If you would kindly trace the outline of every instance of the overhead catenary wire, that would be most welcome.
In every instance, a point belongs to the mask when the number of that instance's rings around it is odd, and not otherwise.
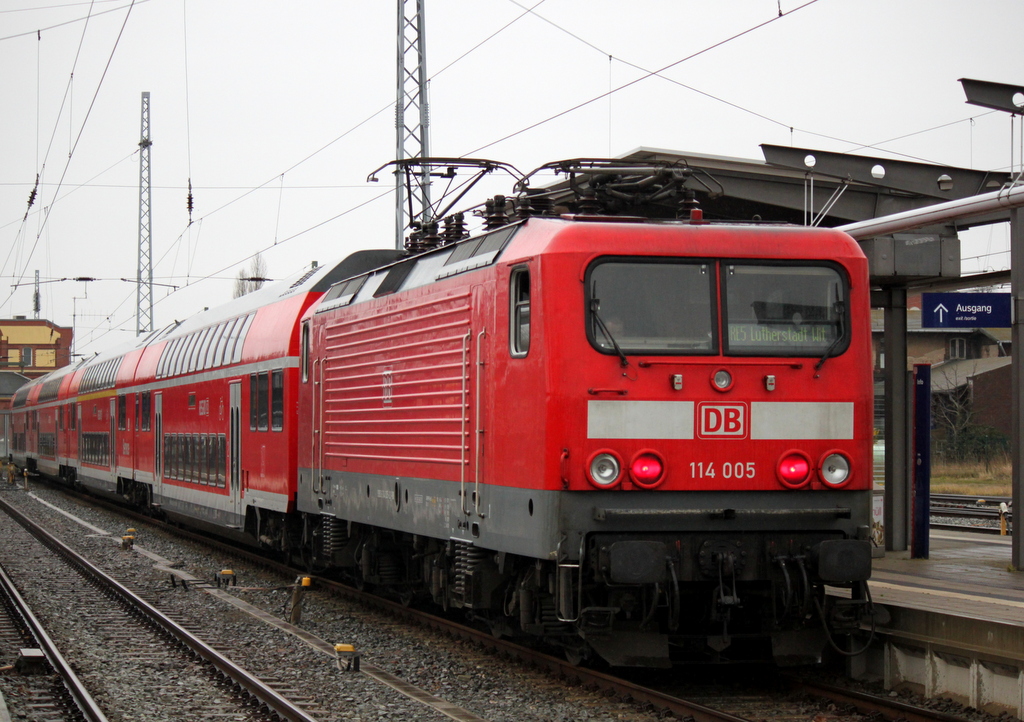
[[[991,111],[968,118],[952,121],[928,128],[874,143],[862,143],[815,131],[800,128],[691,85],[665,75],[663,71],[679,63],[676,63],[660,70],[654,71],[617,56],[600,47],[535,11],[541,2],[528,9],[517,0],[507,0],[512,4],[524,10],[524,14],[529,14],[608,58],[610,65],[613,60],[646,74],[635,82],[653,76],[744,113],[789,130],[791,138],[795,130],[807,135],[852,145],[853,147],[843,152],[849,153],[864,149],[872,149],[881,150],[880,146],[900,140],[970,121],[973,126],[974,118],[992,114],[999,111]],[[886,153],[917,161],[939,164],[934,161],[907,154],[885,149]],[[779,13],[775,20],[812,4],[806,3],[785,14],[779,6]],[[609,71],[609,91],[606,95],[610,97],[613,93],[630,85],[628,84],[613,90]],[[591,100],[599,100],[603,95]],[[609,119],[609,137],[611,135]],[[478,152],[479,148],[469,154]]]
[[[750,33],[759,28],[767,25],[780,18],[772,18],[771,20],[758,24],[724,40],[714,44],[704,49],[690,55],[663,68],[656,72],[661,72],[707,52],[726,43]],[[295,164],[285,172],[294,168],[325,149],[350,133],[359,127],[390,108],[391,104],[389,104],[349,130],[317,151]],[[366,202],[335,216],[292,236],[284,240],[289,240],[309,232],[314,229],[320,226],[330,222],[368,203],[370,203],[389,194],[389,193],[383,193],[376,197]],[[541,2],[537,3],[531,8],[524,8],[523,14],[504,26],[496,32],[488,36],[487,40],[491,39],[505,29],[540,5],[545,0],[541,0]],[[483,44],[482,42],[476,44],[469,50],[462,54],[454,61],[445,66],[439,71],[432,76],[432,79],[449,68],[455,63],[463,59]],[[218,211],[237,201],[271,182],[274,179],[269,179],[257,187],[250,190],[238,197],[221,206],[213,212]],[[593,100],[596,100],[628,87],[643,79],[641,78],[614,89]],[[253,253],[247,257],[228,266],[221,270],[209,275],[211,276],[216,275],[223,271],[235,266],[239,263],[243,263],[257,254]],[[817,2],[817,0],[811,0],[793,10],[786,14],[790,14]],[[548,121],[542,121],[519,132],[525,132],[525,131],[542,124]],[[500,139],[482,148],[488,147],[504,140]],[[558,117],[574,110],[570,109],[569,111],[565,111],[557,116]],[[207,276],[196,279],[196,283],[208,277]],[[649,77],[655,73],[650,73],[644,77]],[[260,250],[269,250],[270,246]],[[471,155],[477,151],[474,151],[466,155]],[[174,243],[180,243],[180,238]]]
[[[536,3],[530,8],[524,8],[524,11],[519,16],[503,26],[482,41],[478,43],[449,63],[431,77],[436,77],[456,63],[462,60],[485,43],[496,36],[533,10],[541,5],[546,0],[540,0],[540,2]],[[293,168],[299,165],[315,155],[321,152],[362,125],[384,112],[390,108],[390,103],[371,116],[334,140],[316,151],[291,167]],[[236,202],[250,193],[266,185],[270,180],[255,188],[249,190],[237,198],[232,200],[216,209],[213,212],[219,211],[232,203]],[[190,248],[187,255],[190,259],[189,268],[189,277],[191,274],[192,261],[199,244],[196,244],[196,249]],[[307,232],[318,226],[314,226],[301,233]],[[180,235],[178,240],[174,244],[180,244],[181,238]],[[197,281],[201,280],[206,277],[200,277]],[[192,220],[190,216],[190,225]],[[811,1],[816,3],[816,0]],[[249,258],[253,257],[250,254]],[[277,235],[275,231],[275,237]],[[243,259],[243,261],[248,259]],[[187,105],[187,97],[186,102]]]
[[[287,238],[279,242],[275,238],[275,243],[260,250],[213,273],[196,279],[195,283],[216,276],[230,268],[234,267],[249,260],[258,253],[268,250],[276,245],[292,239],[298,237],[349,213],[365,205],[373,202],[390,194],[394,190],[389,190],[365,202],[321,222]],[[673,67],[722,45],[732,40],[743,36],[778,19],[773,17],[771,20],[758,24],[735,35],[688,56],[667,66],[656,72],[662,72],[667,69]],[[389,109],[392,106],[389,104],[365,120],[355,126],[341,136],[312,154],[295,164],[284,172],[288,172],[342,138],[352,132],[357,128]],[[432,77],[432,79],[449,68],[455,63],[463,59],[483,44],[482,42],[476,44],[469,50],[462,54],[454,61],[445,66]],[[213,212],[218,211],[237,201],[273,181],[275,179],[268,179],[268,180],[238,197],[221,206]],[[524,8],[524,13],[512,21],[508,23],[496,32],[491,34],[487,39],[491,39],[503,30],[506,29],[519,19],[527,14],[531,12],[532,8]],[[595,99],[596,100],[635,84],[639,79],[611,90]],[[810,1],[790,11],[790,14],[817,2],[819,0],[808,0]],[[547,121],[542,121],[519,132],[524,132]],[[505,139],[500,139],[482,148],[488,147],[497,143]],[[536,3],[533,7],[538,7],[541,3]],[[644,77],[648,77],[655,74],[653,72]],[[474,151],[466,155],[471,155],[478,151]],[[564,111],[561,115],[572,111]],[[172,294],[168,294],[162,301]],[[180,238],[175,244],[180,243]]]
[[[25,225],[32,207],[37,199],[40,182],[61,123],[65,107],[70,107],[74,73],[80,59],[86,33],[88,29],[88,21],[91,16],[92,3],[90,6],[90,15],[85,18],[85,25],[82,30],[69,76],[57,115],[55,119],[49,142],[41,164],[38,157],[39,149],[39,128],[40,122],[39,115],[40,77],[37,71],[37,128],[36,151],[36,166],[37,170],[35,184],[30,193],[21,231],[17,235],[16,245],[15,270],[20,260],[20,246],[26,234]],[[45,224],[47,213],[43,214],[43,219],[37,229],[36,244],[38,244],[39,236]],[[42,33],[37,29],[37,59],[41,51]],[[6,260],[4,266],[0,267],[0,275],[6,270]],[[22,274],[27,270],[27,265],[31,258],[31,252]],[[10,296],[0,305],[5,305],[10,300]],[[69,151],[68,164],[73,154]],[[72,124],[69,119],[69,133]]]
[[[600,94],[523,128],[477,148],[466,152],[463,157],[472,156],[484,150],[553,121],[575,111],[588,106],[615,93],[623,90],[653,77],[659,77],[665,72],[683,63],[705,54],[791,15],[812,5],[816,4],[819,0],[810,0],[784,14],[756,24],[741,31],[692,53],[663,67],[653,71],[647,71],[640,77],[623,84],[609,91]]]
[[[211,211],[203,216],[201,217],[208,217],[214,213],[223,209],[238,201],[252,193],[264,187],[271,182],[277,181],[280,185],[278,192],[279,197],[278,200],[278,212],[277,221],[275,222],[274,237],[275,242],[277,242],[280,230],[280,221],[281,213],[284,182],[283,173],[277,174],[266,183],[260,185],[255,188],[250,188],[246,189],[245,193],[237,198],[230,200],[218,208]],[[347,133],[340,136],[330,143],[329,143],[319,150],[311,154],[305,159],[296,164],[296,166],[307,160],[339,140],[347,134]],[[386,106],[365,121],[363,122],[367,122],[378,115],[382,112],[390,111],[393,103],[388,103]],[[327,223],[343,214],[339,214],[339,215],[325,221],[318,223],[311,228],[300,232],[297,236],[307,232],[313,228],[315,228]],[[463,58],[481,45],[483,43],[478,43],[471,49],[458,58],[455,62]],[[190,248],[187,257],[195,258],[195,250]],[[615,89],[611,87],[611,83],[609,83],[609,92],[615,92]],[[203,276],[196,279],[196,282],[207,278],[207,276]],[[739,106],[735,106],[746,113],[747,110]],[[525,12],[518,17],[522,17],[527,14]],[[533,7],[537,7],[542,3],[538,3]],[[765,119],[770,121],[773,119],[767,118]],[[608,63],[611,64],[611,58]],[[438,72],[443,72],[444,68],[443,69]],[[846,143],[851,141],[842,141]],[[446,68],[451,66],[450,63]],[[825,137],[832,137],[830,136],[822,136]],[[609,104],[610,102],[610,95],[609,97]],[[800,132],[806,132],[805,130]],[[296,237],[295,235],[290,237]],[[249,258],[251,258],[250,254]],[[780,12],[781,14],[781,7]],[[180,236],[179,241],[180,243]]]
[[[102,87],[114,55],[122,37],[133,7],[135,0],[131,3],[123,21],[93,95],[80,126],[78,134],[70,148],[67,161],[64,166],[61,176],[54,194],[56,196],[67,174],[72,159],[80,141],[86,125],[96,102],[99,92]],[[28,256],[24,261],[24,267],[20,275],[23,279],[39,241],[42,231],[46,224],[52,206],[51,204],[43,215],[40,228]],[[13,295],[13,291],[0,305],[6,305]]]
[[[134,151],[122,158],[82,183],[72,184],[63,196],[56,197],[50,202],[55,203],[59,203],[75,192],[83,188],[137,188],[137,186],[111,185],[95,184],[91,182],[112,170],[122,163],[132,158],[139,151]],[[0,230],[16,223],[21,223],[22,219],[18,218],[0,226]],[[44,190],[48,185],[44,181],[40,181],[39,187]],[[23,186],[25,183],[16,183],[8,184],[0,183],[0,186],[6,185]],[[62,187],[65,189],[70,186],[66,182]],[[0,268],[0,274],[2,274],[2,268]]]
[[[215,271],[200,278],[192,279],[190,284],[194,285],[202,281],[223,278],[221,274],[235,267],[240,263],[244,263],[257,255],[295,239],[368,205],[384,198],[394,193],[394,188],[392,187],[367,200],[288,237],[266,246],[237,261],[231,263]],[[182,289],[177,288],[155,302],[155,306],[166,300],[174,293]],[[117,329],[111,328],[101,334],[99,338],[91,339],[89,343],[94,343],[102,339],[107,334]],[[128,301],[127,297],[115,308],[115,312]],[[124,323],[119,321],[117,325]]]
[[[188,190],[186,200],[186,207],[189,225],[192,225],[194,203],[192,185],[191,133],[190,116],[189,68],[188,61],[188,35],[187,12],[187,0],[182,0],[183,40],[183,54],[185,97],[186,154],[188,185]]]
[[[44,32],[52,30],[82,22],[88,22],[89,19],[116,12],[149,2],[151,0],[132,0],[129,4],[97,12],[90,12],[89,16],[76,18],[33,30],[19,33],[7,36],[0,36],[0,42],[16,39],[29,36],[35,33]],[[113,0],[92,0],[91,2],[85,3],[76,3],[73,5],[88,5],[91,7],[99,2],[108,2]],[[0,14],[11,12],[16,12],[19,10],[6,10],[0,12]],[[50,9],[45,7],[43,8],[31,8],[32,11]],[[54,7],[65,7],[63,6],[51,6]]]

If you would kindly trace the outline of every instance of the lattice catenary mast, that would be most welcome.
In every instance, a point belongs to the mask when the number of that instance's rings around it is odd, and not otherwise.
[[[150,92],[142,92],[141,109],[141,139],[139,143],[140,151],[138,263],[137,278],[137,335],[153,331],[153,283],[152,260],[150,151]]]
[[[429,119],[427,93],[424,0],[398,0],[397,77],[396,124],[397,134],[396,160],[429,156]],[[405,175],[399,165],[396,175],[396,249],[404,249],[404,231],[408,224],[417,219],[421,222],[430,221],[429,172],[425,167],[409,187],[410,198],[406,199]]]

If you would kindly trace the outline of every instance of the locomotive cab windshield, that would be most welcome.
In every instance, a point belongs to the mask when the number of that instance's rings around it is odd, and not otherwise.
[[[721,261],[682,262],[658,259],[607,258],[596,261],[588,271],[588,334],[592,345],[602,353],[660,355],[795,356],[829,357],[843,352],[848,344],[846,299],[848,283],[840,269],[830,264]],[[716,277],[721,289],[721,312],[717,308]]]

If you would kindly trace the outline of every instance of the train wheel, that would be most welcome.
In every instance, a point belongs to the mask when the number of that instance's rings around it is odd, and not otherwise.
[[[590,647],[584,642],[580,641],[578,642],[571,642],[564,645],[563,649],[563,653],[567,661],[574,666],[581,666],[590,658]]]
[[[492,636],[496,639],[508,638],[514,636],[515,631],[512,627],[507,618],[502,617],[489,619],[489,625]]]

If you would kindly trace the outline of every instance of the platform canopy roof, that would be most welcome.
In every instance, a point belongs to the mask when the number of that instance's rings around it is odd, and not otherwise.
[[[641,147],[620,157],[625,160],[678,162],[702,171],[715,180],[720,189],[710,192],[698,184],[692,185],[705,217],[710,220],[746,221],[758,220],[820,225],[830,227],[879,217],[997,190],[1011,180],[1010,174],[952,167],[869,156],[763,144],[764,161]],[[971,226],[1007,220],[996,215],[971,220]]]

